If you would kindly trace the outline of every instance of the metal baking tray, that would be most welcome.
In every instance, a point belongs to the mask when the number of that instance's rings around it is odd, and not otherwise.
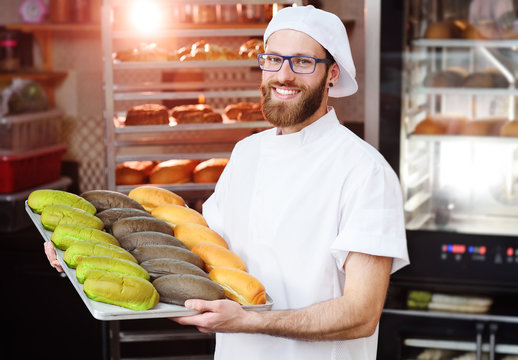
[[[141,311],[137,311],[118,306],[95,301],[87,297],[83,290],[83,285],[77,281],[75,270],[68,267],[63,260],[63,251],[56,248],[58,260],[62,267],[66,275],[72,284],[94,318],[100,320],[126,320],[139,319],[162,318],[169,318],[192,315],[199,313],[198,311],[190,310],[182,306],[163,303],[159,302],[155,307],[149,310]],[[52,232],[47,230],[42,226],[39,214],[33,213],[25,200],[25,207],[26,211],[45,241],[51,241]],[[267,293],[267,300],[265,305],[247,305],[242,307],[248,310],[261,311],[272,309],[273,301]]]

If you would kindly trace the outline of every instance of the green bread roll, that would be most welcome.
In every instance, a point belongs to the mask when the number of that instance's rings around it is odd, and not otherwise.
[[[137,261],[132,254],[120,247],[106,243],[96,243],[88,241],[80,241],[72,244],[63,254],[63,259],[69,268],[75,269],[80,260],[84,257],[101,255],[106,256],[124,259],[137,263]]]
[[[52,231],[60,224],[68,224],[77,225],[100,230],[104,229],[104,223],[98,218],[90,213],[83,210],[71,207],[71,206],[59,204],[47,205],[42,211],[41,216],[41,223],[45,229]]]
[[[83,283],[89,271],[96,270],[102,270],[140,277],[146,280],[150,280],[150,276],[144,268],[134,262],[124,259],[105,256],[101,255],[91,256],[81,258],[76,268],[76,277],[79,282]]]
[[[75,194],[61,190],[45,189],[39,189],[30,193],[27,202],[28,205],[34,213],[40,214],[45,207],[50,205],[59,204],[66,205],[83,210],[93,215],[96,213],[96,209],[94,205],[85,199]]]
[[[93,242],[108,243],[114,245],[120,246],[118,240],[112,235],[104,231],[92,228],[88,228],[83,226],[67,224],[59,224],[54,230],[51,239],[57,248],[61,250],[65,250],[72,244],[77,241],[85,241],[85,240]]]
[[[92,269],[87,275],[83,285],[83,290],[90,299],[139,311],[148,310],[152,308],[158,303],[160,296],[154,287],[150,282],[139,277],[100,270],[96,270]]]

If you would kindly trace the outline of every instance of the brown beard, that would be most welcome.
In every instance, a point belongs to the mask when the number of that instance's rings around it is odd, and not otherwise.
[[[276,127],[291,127],[305,121],[317,111],[321,105],[324,95],[326,84],[326,76],[324,76],[318,86],[312,89],[305,87],[301,88],[302,96],[297,103],[280,102],[272,100],[272,86],[291,85],[289,84],[281,84],[273,82],[265,84],[261,82],[261,94],[262,92],[261,102],[264,115],[267,121]]]

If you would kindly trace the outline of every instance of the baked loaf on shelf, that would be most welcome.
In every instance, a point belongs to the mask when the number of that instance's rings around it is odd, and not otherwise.
[[[171,115],[177,124],[209,123],[217,123],[222,122],[222,115],[214,111],[210,105],[204,104],[193,104],[191,105],[183,105],[177,106],[171,109]]]
[[[154,167],[149,176],[149,182],[152,184],[180,184],[190,182],[192,179],[192,173],[194,169],[199,162],[199,160],[183,159],[171,159],[173,160],[163,161]]]
[[[141,105],[138,105],[130,108],[127,112],[126,118],[124,123],[128,126],[137,125],[165,125],[169,124],[169,112],[167,107],[163,105],[159,104],[145,104]]]
[[[223,171],[229,160],[228,158],[213,158],[208,160],[207,160],[200,163],[194,168],[193,173],[193,183],[213,183],[217,182],[220,176]]]
[[[240,103],[230,104],[225,107],[224,112],[228,119],[238,121],[261,121],[265,119],[261,110],[260,103],[246,102],[238,102]]]
[[[115,174],[116,180],[116,185],[132,185],[143,184],[147,182],[149,174],[155,165],[153,161],[127,161],[117,165]]]

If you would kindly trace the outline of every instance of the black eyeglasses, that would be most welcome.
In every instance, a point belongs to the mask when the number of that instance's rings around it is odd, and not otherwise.
[[[309,56],[285,56],[274,54],[258,54],[257,57],[260,69],[264,71],[275,72],[279,71],[286,60],[288,61],[291,69],[294,73],[303,74],[310,74],[314,72],[318,63],[324,63],[328,64],[333,62],[333,60],[325,58],[317,58]]]

